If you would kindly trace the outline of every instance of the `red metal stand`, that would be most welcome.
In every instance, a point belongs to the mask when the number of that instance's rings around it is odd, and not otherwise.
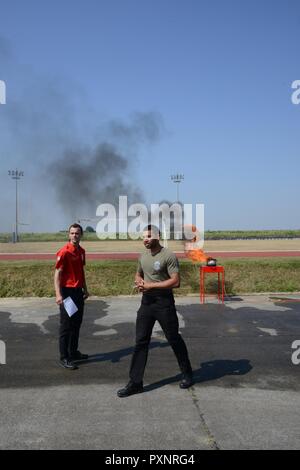
[[[200,302],[203,303],[205,302],[205,274],[208,273],[217,273],[218,275],[218,301],[222,300],[222,303],[224,303],[225,283],[225,271],[223,266],[200,266]],[[220,284],[220,274],[221,276],[221,287]]]

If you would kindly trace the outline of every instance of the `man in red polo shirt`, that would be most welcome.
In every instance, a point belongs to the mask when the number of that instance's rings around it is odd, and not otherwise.
[[[59,335],[60,365],[65,368],[73,370],[78,368],[73,361],[87,359],[88,355],[80,353],[78,349],[79,333],[83,315],[84,305],[84,301],[89,296],[86,285],[84,272],[85,258],[85,250],[79,245],[83,232],[82,228],[79,224],[75,223],[69,227],[69,242],[62,248],[58,251],[55,269],[54,281],[56,297],[56,302],[60,308],[60,324]],[[78,310],[70,316],[65,309],[64,300],[71,297]]]

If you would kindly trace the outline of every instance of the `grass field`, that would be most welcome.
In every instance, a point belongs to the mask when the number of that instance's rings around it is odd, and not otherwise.
[[[223,259],[218,256],[218,264],[225,265],[226,283],[226,294],[235,294],[267,292],[293,292],[300,291],[300,258],[271,258]],[[52,261],[18,261],[0,262],[0,297],[45,296],[54,296],[53,282],[54,256]],[[132,287],[137,262],[128,260],[112,261],[106,261],[89,261],[86,268],[86,276],[91,295],[103,296],[112,295],[128,295],[136,293]],[[208,252],[290,250],[300,250],[300,238],[292,239],[265,239],[205,240],[204,250]],[[62,234],[62,241],[42,241],[13,243],[0,243],[0,253],[56,253],[66,241],[66,234]],[[142,240],[91,241],[84,238],[82,245],[88,253],[103,252],[140,252],[142,248]],[[187,260],[181,260],[181,267],[182,282],[180,288],[175,291],[176,295],[183,295],[199,292],[199,271],[198,266]],[[212,292],[217,290],[217,279],[213,276],[208,276],[206,280],[206,289]],[[174,251],[183,251],[183,244],[179,241],[168,241],[168,247]]]
[[[291,239],[247,240],[206,240],[204,244],[204,250],[209,251],[254,251],[277,250],[300,250],[300,238]],[[66,242],[66,238],[59,242],[22,242],[13,244],[11,243],[0,243],[0,253],[56,253],[62,246]],[[140,252],[143,246],[141,240],[137,241],[130,240],[126,241],[90,241],[83,239],[81,245],[89,252]],[[168,241],[168,247],[174,251],[183,251],[183,243],[180,241]]]
[[[267,292],[300,292],[300,258],[258,258],[231,260],[219,258],[219,263],[225,267],[226,287],[226,294],[237,294]],[[47,297],[54,296],[53,280],[54,266],[52,262],[44,261],[17,261],[15,262],[0,262],[0,297],[24,297],[28,296]],[[132,287],[136,266],[136,261],[90,261],[86,267],[86,275],[88,287],[91,295],[101,296],[116,295],[131,295],[135,293]],[[180,288],[175,290],[175,295],[184,295],[199,292],[199,270],[197,265],[185,260],[180,263],[182,280]],[[206,287],[208,292],[216,292],[217,280],[215,276],[206,276]]]

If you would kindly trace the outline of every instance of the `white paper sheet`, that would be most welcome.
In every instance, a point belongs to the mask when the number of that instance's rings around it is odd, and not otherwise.
[[[78,309],[76,305],[70,296],[63,300],[64,306],[65,309],[70,317],[75,313],[79,310]]]

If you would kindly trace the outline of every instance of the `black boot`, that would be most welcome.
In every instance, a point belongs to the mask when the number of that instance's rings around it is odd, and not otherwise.
[[[70,360],[66,358],[64,358],[59,361],[59,364],[66,369],[73,370],[78,369],[78,367]]]
[[[71,355],[71,360],[73,361],[86,360],[90,357],[86,354],[82,354],[80,351],[76,351],[75,353]]]
[[[194,384],[193,376],[192,372],[188,373],[184,373],[183,376],[182,380],[179,385],[181,389],[186,389],[190,387]]]
[[[142,382],[138,383],[135,383],[131,381],[129,381],[129,383],[123,388],[119,390],[118,391],[117,393],[118,397],[127,397],[134,394],[141,393],[143,392],[143,384]]]

